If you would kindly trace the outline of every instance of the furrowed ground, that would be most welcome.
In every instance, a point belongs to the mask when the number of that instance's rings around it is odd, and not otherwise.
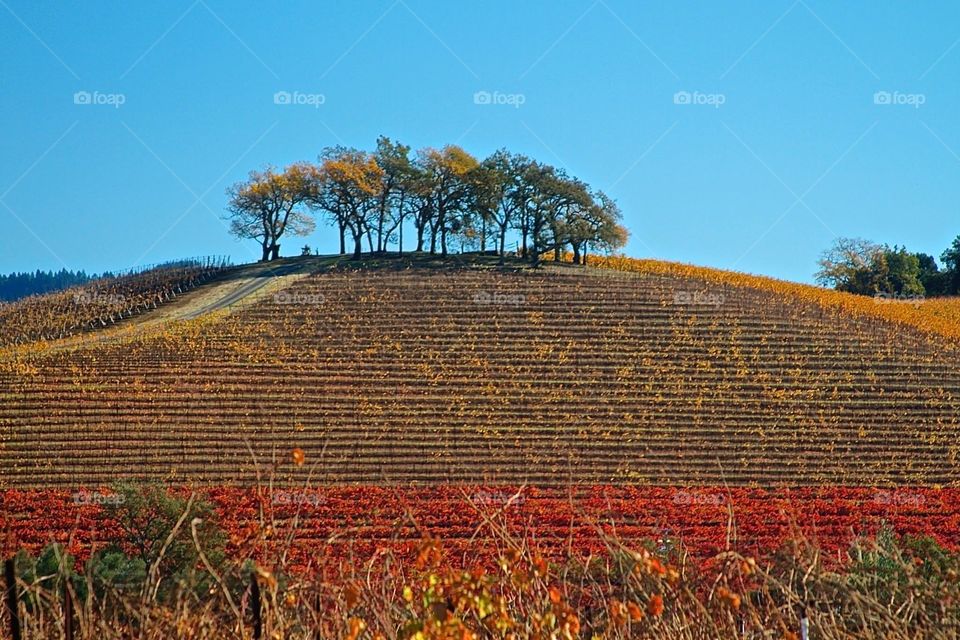
[[[30,296],[11,303],[0,303],[0,347],[60,339],[77,334],[104,329],[122,321],[137,317],[197,287],[228,270],[227,260],[208,257],[171,262],[122,276],[98,278],[86,284],[47,294]]]
[[[218,311],[153,332],[92,345],[6,350],[0,357],[0,486],[10,488],[101,486],[121,477],[214,485],[255,482],[258,470],[290,484],[504,483],[549,486],[573,484],[744,485],[951,485],[960,477],[960,351],[954,338],[956,304],[928,302],[916,308],[790,285],[641,261],[606,263],[610,270],[553,265],[540,270],[401,263],[359,269],[317,262],[316,272],[230,313]],[[308,463],[296,468],[287,463],[292,448],[303,449]]]

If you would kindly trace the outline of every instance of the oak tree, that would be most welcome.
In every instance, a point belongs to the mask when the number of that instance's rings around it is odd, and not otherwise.
[[[340,226],[341,232],[348,229],[354,242],[353,259],[361,258],[363,237],[369,232],[377,210],[377,203],[382,192],[384,171],[377,164],[372,154],[353,149],[337,148],[334,152],[326,153],[319,170],[319,186],[310,204],[329,213]],[[341,253],[343,253],[343,240],[341,235]]]
[[[305,236],[314,230],[316,224],[306,204],[315,196],[317,185],[317,168],[308,163],[294,163],[280,173],[271,167],[258,171],[251,171],[247,180],[233,185],[227,191],[229,198],[226,218],[230,223],[230,232],[238,238],[259,240],[262,250],[261,262],[279,258],[280,240],[286,234]]]

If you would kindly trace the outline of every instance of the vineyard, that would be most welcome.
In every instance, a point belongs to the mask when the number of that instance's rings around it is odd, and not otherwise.
[[[960,549],[960,317],[957,299],[897,304],[740,274],[652,261],[591,257],[591,267],[552,263],[538,269],[481,261],[303,259],[215,279],[187,267],[100,283],[97,291],[54,294],[0,307],[0,554],[17,557],[26,625],[53,637],[67,598],[37,573],[60,543],[79,586],[113,575],[110,589],[83,603],[82,625],[101,618],[106,630],[151,619],[156,638],[202,628],[212,637],[242,637],[255,598],[253,637],[307,637],[314,626],[325,637],[433,637],[487,637],[492,618],[484,597],[500,602],[498,637],[586,637],[602,628],[606,637],[741,637],[746,629],[796,638],[803,618],[826,636],[918,637],[956,618],[957,554]],[[226,577],[219,590],[204,583],[203,611],[173,610],[133,574],[109,572],[142,552],[147,530],[163,548],[175,538],[200,552],[200,523],[223,550],[215,569]],[[90,301],[111,295],[141,316],[105,331],[119,316],[94,315]],[[152,490],[187,505],[184,512],[145,510],[140,500]],[[126,617],[140,588],[139,612],[132,623]],[[204,518],[186,516],[197,500]],[[156,531],[156,515],[175,529]],[[90,626],[82,637],[107,637]]]
[[[955,343],[960,337],[960,297],[948,297],[899,300],[888,295],[880,295],[872,298],[760,276],[677,263],[654,260],[634,259],[621,256],[608,257],[600,256],[590,256],[589,264],[603,268],[649,275],[671,276],[702,279],[707,282],[752,288],[802,300],[849,315],[883,320],[911,329],[916,329],[946,337]]]
[[[123,275],[98,279],[82,286],[74,287],[59,292],[33,296],[11,303],[0,305],[0,346],[21,344],[41,340],[55,340],[81,332],[103,328],[148,311],[202,284],[227,267],[227,260],[220,258],[205,258],[178,261]]]
[[[342,265],[323,269],[240,310],[171,324],[165,332],[115,343],[17,355],[0,360],[0,486],[11,488],[101,486],[123,477],[212,485],[248,483],[297,448],[306,455],[303,467],[282,466],[281,484],[527,483],[539,487],[582,485],[792,486],[807,485],[952,485],[960,475],[960,350],[950,338],[950,305],[933,314],[815,289],[740,276],[650,262],[621,261],[599,270],[557,264],[541,270],[436,266],[357,268]]]
[[[902,488],[887,490],[848,487],[775,489],[584,486],[572,491],[550,488],[464,485],[417,488],[359,487],[331,487],[319,489],[217,488],[202,492],[216,508],[218,522],[228,535],[234,557],[262,557],[293,542],[288,555],[290,566],[300,574],[316,562],[354,557],[364,562],[386,549],[410,561],[424,539],[442,539],[445,556],[454,564],[486,552],[495,558],[505,535],[534,546],[546,559],[602,553],[609,537],[634,546],[648,540],[665,549],[680,550],[703,562],[727,550],[765,559],[798,539],[817,545],[830,563],[860,535],[873,535],[884,525],[906,535],[929,536],[948,549],[960,550],[960,492],[956,489]],[[76,558],[85,560],[94,549],[117,537],[117,523],[102,515],[113,494],[108,490],[100,492],[57,490],[25,491],[0,491],[2,510],[18,516],[0,522],[17,546],[36,551],[53,541],[65,544]]]

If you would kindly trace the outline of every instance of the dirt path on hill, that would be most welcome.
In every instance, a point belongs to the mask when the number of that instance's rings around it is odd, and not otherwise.
[[[309,274],[311,268],[307,261],[280,265],[260,265],[258,269],[253,269],[239,277],[223,283],[220,287],[215,288],[177,308],[170,308],[171,316],[166,319],[194,319],[212,312],[231,308],[238,305],[242,306],[263,297],[255,294],[275,291],[290,285],[295,281]]]

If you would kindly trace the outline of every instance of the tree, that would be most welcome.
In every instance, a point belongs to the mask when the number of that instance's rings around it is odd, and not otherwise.
[[[259,240],[262,248],[262,262],[279,258],[280,240],[288,231],[291,235],[306,236],[314,230],[316,224],[305,205],[314,197],[317,184],[317,169],[308,163],[294,163],[278,174],[271,166],[261,171],[251,171],[246,181],[236,183],[228,189],[229,202],[227,208],[231,234],[239,238]]]
[[[553,243],[554,259],[559,261],[567,244],[571,245],[578,262],[580,248],[595,237],[601,222],[600,215],[588,186],[578,179],[563,177],[560,182],[563,192],[563,197],[551,221],[551,228]]]
[[[376,214],[377,242],[377,252],[385,251],[389,240],[395,231],[399,231],[399,252],[403,252],[403,225],[405,218],[411,209],[412,200],[411,193],[414,187],[415,173],[409,154],[411,147],[393,142],[385,136],[380,136],[377,141],[377,148],[373,155],[375,161],[383,171],[382,186],[378,197]]]
[[[210,577],[198,568],[201,551],[215,567],[225,558],[225,537],[216,524],[216,514],[211,504],[203,500],[175,496],[160,485],[138,485],[122,482],[113,486],[113,495],[116,499],[105,505],[106,514],[116,525],[119,536],[106,547],[105,553],[119,553],[138,562],[132,565],[115,556],[107,565],[118,564],[114,570],[133,575],[144,576],[160,582],[155,585],[163,591],[171,590],[179,583],[195,584],[201,588],[208,587]],[[191,522],[198,518],[197,532],[201,547],[199,551],[192,535]],[[99,573],[106,572],[106,565]]]
[[[488,229],[494,228],[497,197],[497,184],[499,180],[499,175],[495,170],[485,164],[486,160],[471,172],[471,186],[468,210],[470,214],[465,218],[466,228],[464,232],[465,236],[472,240],[478,240],[479,248],[482,253],[486,251]]]
[[[475,192],[475,205],[483,217],[484,222],[489,221],[495,226],[497,233],[497,250],[503,262],[505,254],[506,236],[509,229],[515,226],[519,227],[519,220],[529,196],[530,186],[525,180],[525,174],[532,163],[527,157],[510,153],[504,149],[500,149],[483,161],[475,172],[474,186]],[[485,249],[485,228],[480,245]]]
[[[327,210],[322,206],[325,200],[325,195],[321,191],[322,185],[320,179],[318,170],[318,185],[313,198],[309,204],[312,208],[322,210],[330,214],[331,222],[338,228],[339,248],[339,255],[345,255],[346,251],[346,233],[347,229],[345,220],[338,209],[334,211]],[[340,145],[323,148],[318,160],[321,164],[328,159],[336,159],[349,152],[356,151]]]
[[[819,283],[834,286],[837,290],[864,295],[889,294],[910,296],[923,295],[925,291],[921,278],[920,258],[915,254],[909,253],[905,248],[884,246],[858,239],[840,238],[835,242],[834,247],[826,252],[819,262],[821,268],[815,276]]]
[[[818,283],[825,286],[830,286],[838,290],[854,293],[872,294],[877,292],[873,278],[873,268],[882,257],[883,246],[862,239],[846,238],[838,238],[831,249],[825,251],[818,263],[820,267],[815,276]]]
[[[551,250],[558,250],[562,244],[562,216],[572,208],[589,206],[589,196],[583,183],[575,179],[571,179],[562,171],[551,166],[533,162],[525,171],[523,177],[529,188],[523,195],[524,208],[521,217],[521,228],[525,236],[529,236],[530,246],[524,244],[529,261],[534,265],[538,265],[542,254]]]
[[[926,294],[924,288],[919,279],[920,273],[920,264],[917,256],[908,252],[905,247],[892,247],[894,248],[884,247],[883,252],[882,271],[874,267],[879,284],[879,290],[873,293],[887,293],[908,296],[918,296]]]
[[[421,149],[411,159],[410,147],[380,135],[372,153],[340,145],[323,149],[317,164],[297,163],[279,174],[271,168],[251,174],[248,180],[229,189],[231,230],[240,237],[255,238],[262,243],[264,260],[277,258],[283,233],[306,235],[315,227],[309,212],[325,211],[324,219],[338,227],[341,256],[345,254],[348,232],[353,241],[353,257],[361,257],[364,237],[371,253],[381,253],[397,240],[402,254],[405,227],[412,220],[417,236],[416,251],[423,251],[428,237],[430,254],[448,255],[452,242],[486,251],[492,239],[502,264],[505,260],[508,233],[518,232],[522,257],[537,265],[545,252],[553,251],[556,259],[569,249],[575,262],[585,262],[588,248],[609,252],[623,246],[628,236],[615,201],[564,171],[501,148],[481,162],[457,145]]]
[[[950,275],[950,279],[949,290],[945,293],[956,294],[960,293],[960,236],[956,237],[949,248],[942,254],[941,258],[944,263],[946,270]]]
[[[429,177],[420,167],[414,165],[410,179],[410,187],[411,205],[413,216],[413,223],[416,231],[417,239],[416,251],[421,253],[424,249],[424,244],[426,233],[433,218],[433,211],[432,200],[430,196],[431,188]]]
[[[621,224],[622,215],[618,205],[614,200],[601,191],[597,191],[592,196],[590,207],[573,209],[564,221],[564,235],[572,250],[572,261],[576,264],[585,264],[590,242],[598,249],[606,252],[615,251],[625,246],[630,232]]]
[[[349,230],[354,241],[353,259],[360,259],[362,252],[362,239],[369,231],[376,212],[376,205],[382,191],[384,172],[377,164],[372,154],[352,149],[338,148],[334,153],[326,153],[319,171],[319,185],[311,202],[314,207],[324,210],[331,214],[342,230]],[[343,253],[343,241],[341,237],[341,253]]]
[[[946,271],[940,271],[939,266],[933,256],[922,253],[914,254],[918,261],[919,267],[919,274],[918,278],[924,289],[927,296],[941,296],[949,293],[950,281],[950,273]]]
[[[419,209],[420,215],[426,215],[430,228],[430,253],[435,255],[439,239],[442,256],[446,256],[448,251],[448,233],[458,233],[463,227],[462,215],[468,212],[472,188],[470,174],[479,164],[474,157],[456,145],[448,145],[439,150],[430,148],[424,149],[418,152],[417,164],[420,171],[417,181],[417,190],[422,203]]]

